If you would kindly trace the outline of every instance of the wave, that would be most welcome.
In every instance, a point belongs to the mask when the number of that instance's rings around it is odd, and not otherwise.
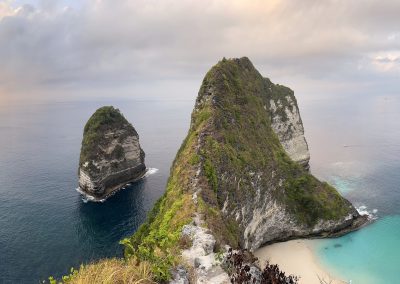
[[[84,203],[93,202],[101,202],[101,203],[105,201],[107,199],[97,199],[94,197],[90,195],[89,195],[83,191],[82,191],[80,187],[79,187],[75,189],[77,190],[76,191],[81,194],[82,198],[82,200]]]
[[[145,175],[142,177],[146,177],[156,173],[160,170],[156,168],[147,168]]]
[[[81,188],[79,187],[75,189],[77,190],[76,191],[81,194],[82,198],[82,200],[84,203],[93,202],[100,202],[102,203],[106,201],[106,198],[102,199],[97,199],[94,197],[81,190]],[[145,174],[138,180],[140,180],[156,173],[160,170],[156,168],[147,168]],[[117,190],[116,190],[109,195],[108,194],[107,198],[113,195],[119,191],[119,190],[127,188],[125,187],[133,184],[132,183],[128,183]]]
[[[364,205],[360,205],[362,206],[356,207],[356,209],[360,215],[367,215],[369,219],[373,220],[377,219],[377,215],[378,209],[374,209],[371,211],[366,208],[368,207]]]

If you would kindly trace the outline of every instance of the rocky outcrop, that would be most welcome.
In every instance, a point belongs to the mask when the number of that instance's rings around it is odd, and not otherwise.
[[[203,176],[209,186],[202,189],[203,197],[211,207],[217,203],[225,223],[234,228],[242,247],[253,250],[266,243],[308,236],[328,236],[359,225],[364,222],[356,209],[331,186],[318,180],[307,171],[310,158],[297,103],[293,93],[289,88],[272,83],[269,79],[262,77],[247,58],[221,61],[208,72],[201,87],[192,116],[191,131],[198,131],[197,148]],[[199,128],[199,118],[208,121]],[[216,197],[215,201],[210,200],[211,191]],[[217,235],[219,229],[214,228]]]
[[[218,257],[226,247],[254,250],[267,243],[295,238],[337,236],[358,228],[367,222],[367,218],[360,215],[350,202],[344,198],[331,186],[315,178],[308,170],[309,153],[295,97],[289,88],[275,84],[260,75],[248,58],[223,59],[206,74],[199,92],[192,115],[190,129],[174,160],[165,193],[149,214],[149,218],[134,235],[121,241],[125,246],[125,256],[151,261],[154,266],[156,281],[166,281],[173,275],[173,283],[187,283],[188,279],[196,279],[194,283],[228,283],[228,277],[221,269]],[[180,267],[175,266],[180,261]]]
[[[310,156],[307,143],[304,134],[304,130],[299,110],[296,99],[292,90],[286,87],[279,85],[273,85],[267,78],[267,82],[271,84],[271,92],[276,92],[280,95],[271,96],[269,112],[271,116],[271,126],[278,137],[279,140],[286,152],[293,161],[297,162],[307,169],[309,169],[309,164]]]
[[[144,162],[145,155],[139,144],[139,138],[138,134],[134,128],[124,117],[119,110],[109,106],[98,109],[88,121],[85,126],[82,143],[79,166],[79,188],[82,193],[91,197],[96,201],[103,200],[128,183],[132,182],[142,177],[146,170]]]

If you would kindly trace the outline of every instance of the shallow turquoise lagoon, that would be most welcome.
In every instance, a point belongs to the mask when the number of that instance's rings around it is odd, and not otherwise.
[[[325,267],[336,276],[347,281],[352,280],[351,284],[356,284],[360,283],[367,284],[380,284],[399,283],[400,263],[400,215],[388,216],[380,219],[371,225],[361,230],[336,239],[324,240],[318,241],[316,246],[317,250],[317,255]]]

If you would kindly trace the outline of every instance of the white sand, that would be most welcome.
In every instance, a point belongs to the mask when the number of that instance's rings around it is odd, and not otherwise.
[[[295,240],[291,241],[278,243],[263,247],[257,250],[254,254],[260,261],[261,266],[265,265],[266,260],[269,260],[271,264],[278,264],[281,270],[287,274],[292,274],[300,277],[299,284],[320,284],[318,276],[326,281],[326,283],[337,284],[346,283],[335,278],[322,268],[316,260],[312,250],[310,240]]]

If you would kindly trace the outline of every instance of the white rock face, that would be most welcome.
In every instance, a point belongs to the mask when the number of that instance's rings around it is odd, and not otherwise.
[[[292,160],[299,163],[308,169],[310,156],[307,143],[304,134],[304,130],[298,107],[294,95],[288,95],[276,100],[270,99],[270,108],[272,125],[271,125],[274,131],[277,135],[282,145],[289,156]]]
[[[194,273],[195,283],[204,283],[229,284],[230,280],[228,274],[222,269],[220,260],[218,260],[214,251],[216,240],[211,231],[204,227],[204,222],[200,213],[196,213],[191,224],[188,224],[183,227],[181,235],[184,237],[188,237],[192,242],[192,247],[182,251],[182,257],[187,265],[188,265],[192,268]],[[185,274],[182,269],[179,268],[173,272],[173,278],[170,282],[170,284],[186,284],[190,283],[188,273]],[[200,166],[195,175],[191,184],[192,198],[195,205],[198,201],[198,195],[201,193],[202,189],[198,184],[198,178],[201,172]],[[200,143],[201,138],[199,138]]]
[[[182,256],[189,265],[193,267],[196,277],[196,283],[205,283],[226,284],[230,283],[229,277],[225,271],[221,267],[221,263],[216,258],[216,254],[213,252],[216,240],[212,234],[207,229],[195,224],[196,225],[184,225],[181,235],[189,237],[192,241],[192,245],[189,249],[182,251]],[[172,283],[178,283],[175,279]]]
[[[252,203],[242,207],[242,208],[236,212],[242,216],[242,224],[246,224],[243,236],[243,246],[252,251],[260,247],[264,244],[278,239],[282,240],[314,234],[319,234],[325,232],[333,231],[337,228],[349,226],[353,221],[353,215],[346,216],[335,221],[319,221],[311,231],[309,227],[301,225],[294,219],[293,215],[286,211],[285,207],[278,203],[269,193],[273,191],[272,189],[267,191],[257,190],[257,193]]]

